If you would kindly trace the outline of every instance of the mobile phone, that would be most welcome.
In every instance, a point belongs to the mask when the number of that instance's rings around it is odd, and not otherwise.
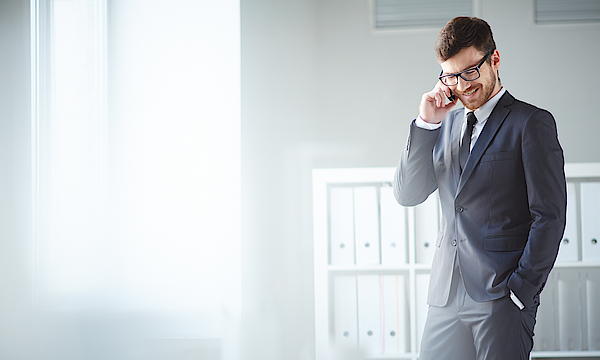
[[[451,95],[448,97],[447,97],[450,102],[454,101],[456,98],[456,97],[452,92],[451,90],[450,93]]]

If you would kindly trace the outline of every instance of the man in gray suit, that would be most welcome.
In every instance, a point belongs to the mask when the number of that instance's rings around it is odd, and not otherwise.
[[[566,195],[563,153],[558,140],[555,121],[549,112],[515,99],[501,84],[498,74],[500,59],[489,25],[481,19],[462,17],[451,20],[440,32],[435,45],[436,56],[442,70],[435,88],[422,96],[418,117],[411,123],[409,137],[396,172],[394,182],[395,197],[401,205],[410,206],[420,204],[438,188],[443,216],[432,265],[428,298],[429,309],[422,339],[420,360],[527,360],[533,346],[533,331],[540,293],[554,264],[565,225]],[[452,110],[459,99],[465,107]]]

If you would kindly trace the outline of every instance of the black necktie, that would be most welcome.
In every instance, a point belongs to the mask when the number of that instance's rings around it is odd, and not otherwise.
[[[464,168],[470,153],[470,148],[472,132],[475,124],[477,122],[477,118],[475,117],[474,112],[469,112],[467,115],[467,125],[463,136],[461,145],[459,149],[459,157],[461,173]]]

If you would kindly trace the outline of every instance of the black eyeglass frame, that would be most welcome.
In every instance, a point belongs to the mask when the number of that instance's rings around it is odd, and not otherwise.
[[[454,86],[458,84],[458,77],[460,76],[463,80],[468,81],[473,81],[479,79],[481,75],[480,72],[480,68],[485,62],[488,58],[493,52],[492,50],[491,52],[487,53],[483,58],[478,64],[477,66],[464,70],[458,73],[443,75],[443,69],[441,72],[439,77],[438,77],[441,82],[446,86]],[[478,76],[472,79],[466,79],[462,74],[466,72],[472,71],[476,69]],[[445,78],[449,78],[451,77],[455,77],[456,79],[456,83],[449,85],[446,84],[443,79]]]

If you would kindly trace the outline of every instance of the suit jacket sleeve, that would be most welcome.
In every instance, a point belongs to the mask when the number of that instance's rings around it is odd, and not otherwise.
[[[527,243],[516,270],[509,277],[508,286],[527,307],[533,306],[535,298],[542,290],[556,259],[560,242],[564,231],[566,219],[566,185],[565,181],[563,152],[558,141],[555,121],[551,114],[546,111],[539,109],[532,113],[524,125],[522,137],[522,157],[530,212],[532,220]]]
[[[408,140],[401,156],[400,162],[396,170],[394,178],[394,194],[397,200],[401,205],[408,206],[413,206],[422,203],[437,187],[437,182],[435,172],[433,165],[433,149],[437,141],[441,129],[431,130],[419,128],[413,120],[410,127]]]

